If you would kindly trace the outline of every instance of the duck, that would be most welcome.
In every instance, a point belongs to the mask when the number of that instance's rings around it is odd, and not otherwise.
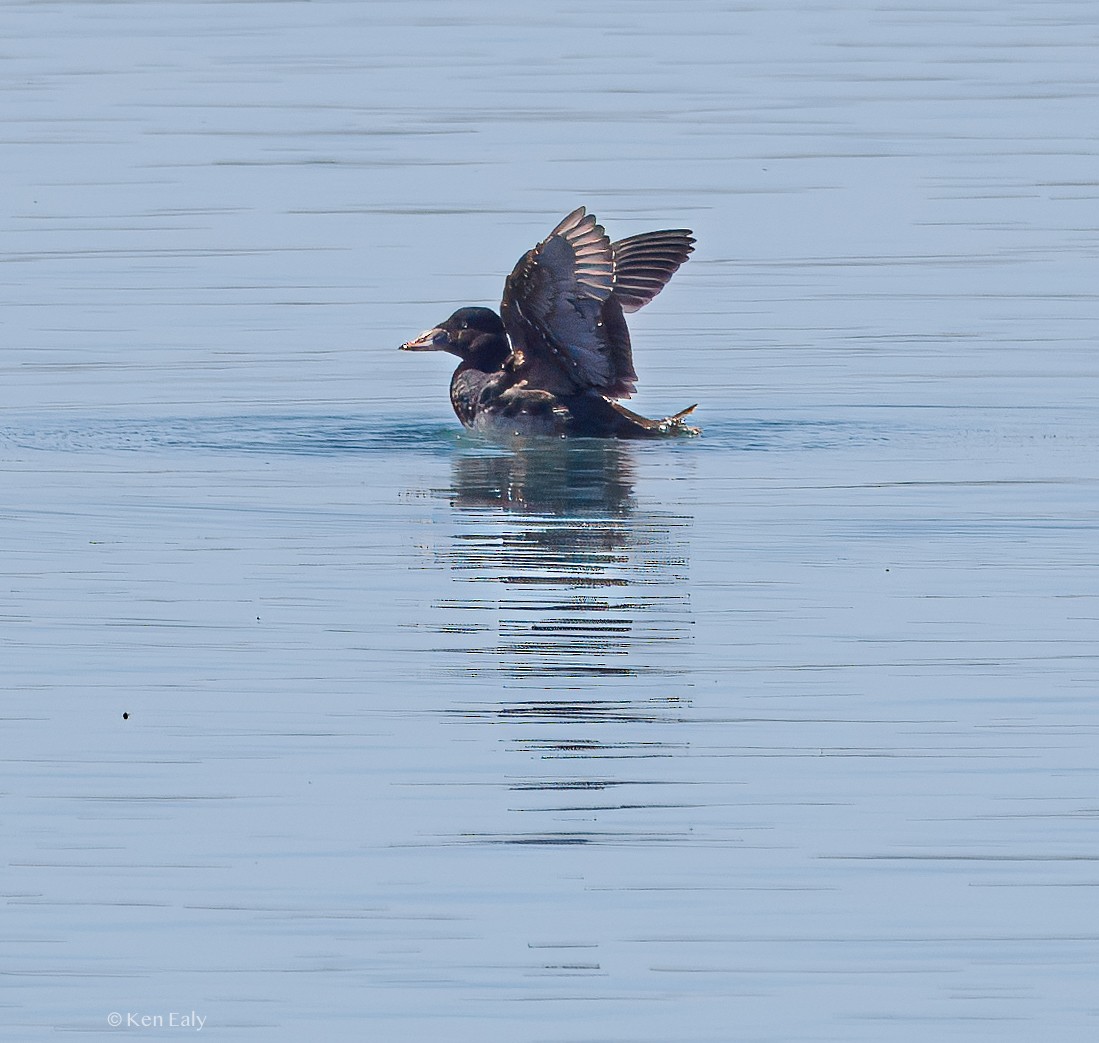
[[[463,427],[488,437],[524,437],[648,439],[698,435],[701,431],[686,422],[696,405],[657,420],[644,417],[620,404],[635,392],[637,379],[625,315],[641,308],[657,295],[694,250],[695,239],[690,229],[671,229],[649,232],[612,242],[601,224],[582,205],[562,219],[549,235],[522,256],[506,280],[499,313],[487,307],[462,307],[441,323],[400,346],[405,352],[444,351],[460,359],[450,383],[450,401]]]

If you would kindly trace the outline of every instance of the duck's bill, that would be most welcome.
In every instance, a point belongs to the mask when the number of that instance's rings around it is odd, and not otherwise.
[[[450,339],[446,331],[437,327],[425,331],[415,338],[401,345],[399,350],[416,351],[446,350]]]

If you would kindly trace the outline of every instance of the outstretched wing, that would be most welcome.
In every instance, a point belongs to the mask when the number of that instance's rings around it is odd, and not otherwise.
[[[617,241],[611,245],[613,265],[613,293],[626,313],[635,311],[653,299],[668,282],[693,251],[694,239],[689,229],[674,229],[645,233]]]
[[[627,339],[625,356],[608,336],[603,313],[612,297],[614,270],[612,249],[603,227],[582,207],[567,216],[546,239],[522,257],[506,281],[501,313],[513,347],[512,368],[533,387],[557,394],[572,394],[590,387],[614,397],[630,394],[636,379],[629,356]]]
[[[590,388],[610,398],[627,398],[634,392],[636,381],[629,335],[623,312],[636,310],[655,297],[693,250],[691,232],[681,229],[646,233],[611,244],[602,226],[582,206],[562,220],[545,240],[522,257],[506,281],[501,314],[514,351],[509,365],[531,387],[566,396]]]

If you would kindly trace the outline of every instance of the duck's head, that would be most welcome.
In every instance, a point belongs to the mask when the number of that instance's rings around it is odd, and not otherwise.
[[[401,350],[414,351],[445,351],[456,355],[464,360],[490,364],[494,368],[500,366],[510,351],[504,325],[499,315],[490,309],[478,307],[461,308],[439,325],[423,332],[416,338],[401,345]]]

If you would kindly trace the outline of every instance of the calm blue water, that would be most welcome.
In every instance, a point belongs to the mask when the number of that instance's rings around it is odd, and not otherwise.
[[[1099,1032],[1099,444],[1099,187],[1093,115],[1099,90],[1099,16],[1084,0],[893,4],[545,3],[148,3],[9,3],[0,78],[5,190],[0,276],[5,351],[0,356],[0,660],[2,664],[0,1036],[383,1040],[479,1042],[1093,1040]],[[514,260],[582,202],[618,237],[665,226],[694,227],[699,249],[662,296],[632,320],[642,411],[659,416],[697,401],[704,438],[681,443],[490,446],[461,433],[447,403],[448,360],[394,349],[463,303],[494,304]]]

